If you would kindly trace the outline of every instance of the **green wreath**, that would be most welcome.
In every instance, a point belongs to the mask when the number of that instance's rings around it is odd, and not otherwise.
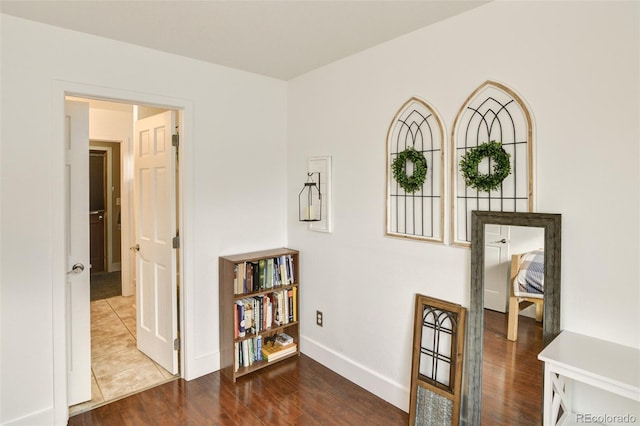
[[[408,147],[403,151],[398,154],[397,158],[393,161],[392,166],[393,177],[404,190],[408,193],[413,193],[420,189],[425,182],[427,170],[427,163],[422,153],[416,150],[412,147]],[[409,161],[413,163],[414,167],[412,176],[407,176],[406,171],[406,162]]]
[[[481,191],[489,192],[498,188],[503,181],[511,173],[510,156],[502,147],[501,142],[491,141],[480,144],[476,147],[469,150],[462,158],[460,162],[460,168],[464,176],[466,185]],[[494,161],[492,173],[486,174],[480,174],[477,167],[485,156]]]

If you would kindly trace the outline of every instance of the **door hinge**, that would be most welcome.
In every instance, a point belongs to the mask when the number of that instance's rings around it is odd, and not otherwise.
[[[177,338],[175,339],[174,340],[174,350],[179,350],[180,348],[180,340],[181,339]]]
[[[179,134],[173,134],[172,137],[172,146],[177,147],[179,147]]]
[[[180,247],[180,236],[177,236],[172,239],[172,247],[175,249],[179,249]]]

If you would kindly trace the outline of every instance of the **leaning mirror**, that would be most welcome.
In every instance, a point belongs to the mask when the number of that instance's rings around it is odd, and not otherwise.
[[[542,297],[543,302],[538,312],[542,314],[542,347],[546,346],[560,331],[560,273],[561,239],[561,218],[560,214],[472,211],[471,263],[471,285],[465,363],[466,394],[464,398],[462,420],[462,424],[475,425],[481,424],[482,391],[485,303],[486,256],[485,245],[494,242],[499,243],[503,238],[490,234],[499,226],[537,228],[543,231],[543,246],[540,254],[543,265],[544,290]],[[515,265],[522,260],[517,256],[513,261]],[[507,339],[508,330],[504,329],[504,338]],[[508,254],[511,259],[513,252]],[[520,249],[514,247],[514,251]],[[513,268],[509,267],[509,273]]]

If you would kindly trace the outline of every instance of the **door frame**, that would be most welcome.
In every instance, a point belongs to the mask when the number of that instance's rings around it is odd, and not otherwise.
[[[65,121],[65,96],[99,99],[116,102],[154,106],[180,111],[179,118],[180,133],[183,140],[193,141],[193,104],[191,100],[138,91],[131,91],[59,80],[52,80],[52,133],[50,164],[52,172],[51,193],[56,194],[64,187],[65,167],[64,125]],[[194,326],[193,314],[194,272],[193,239],[189,238],[194,214],[194,166],[193,145],[189,143],[180,143],[178,149],[181,163],[178,175],[178,224],[182,238],[178,260],[181,268],[178,305],[180,344],[180,376],[188,380],[192,376],[190,369],[190,356],[194,343],[192,338]],[[66,237],[64,232],[66,220],[64,197],[52,197],[50,201],[52,208],[51,222],[52,236],[51,265],[52,277],[53,381],[53,407],[56,424],[66,424],[69,417],[66,383],[67,377],[67,350],[66,343],[69,338],[65,300],[66,264]]]

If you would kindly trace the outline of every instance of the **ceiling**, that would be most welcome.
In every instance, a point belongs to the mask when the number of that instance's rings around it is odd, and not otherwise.
[[[117,40],[285,80],[293,78],[314,69],[368,48],[482,5],[491,0],[430,0],[412,1],[320,0],[257,1],[235,0],[216,1],[210,0],[177,0],[173,1],[153,0],[134,1],[112,0],[27,0],[0,0],[1,13]]]

